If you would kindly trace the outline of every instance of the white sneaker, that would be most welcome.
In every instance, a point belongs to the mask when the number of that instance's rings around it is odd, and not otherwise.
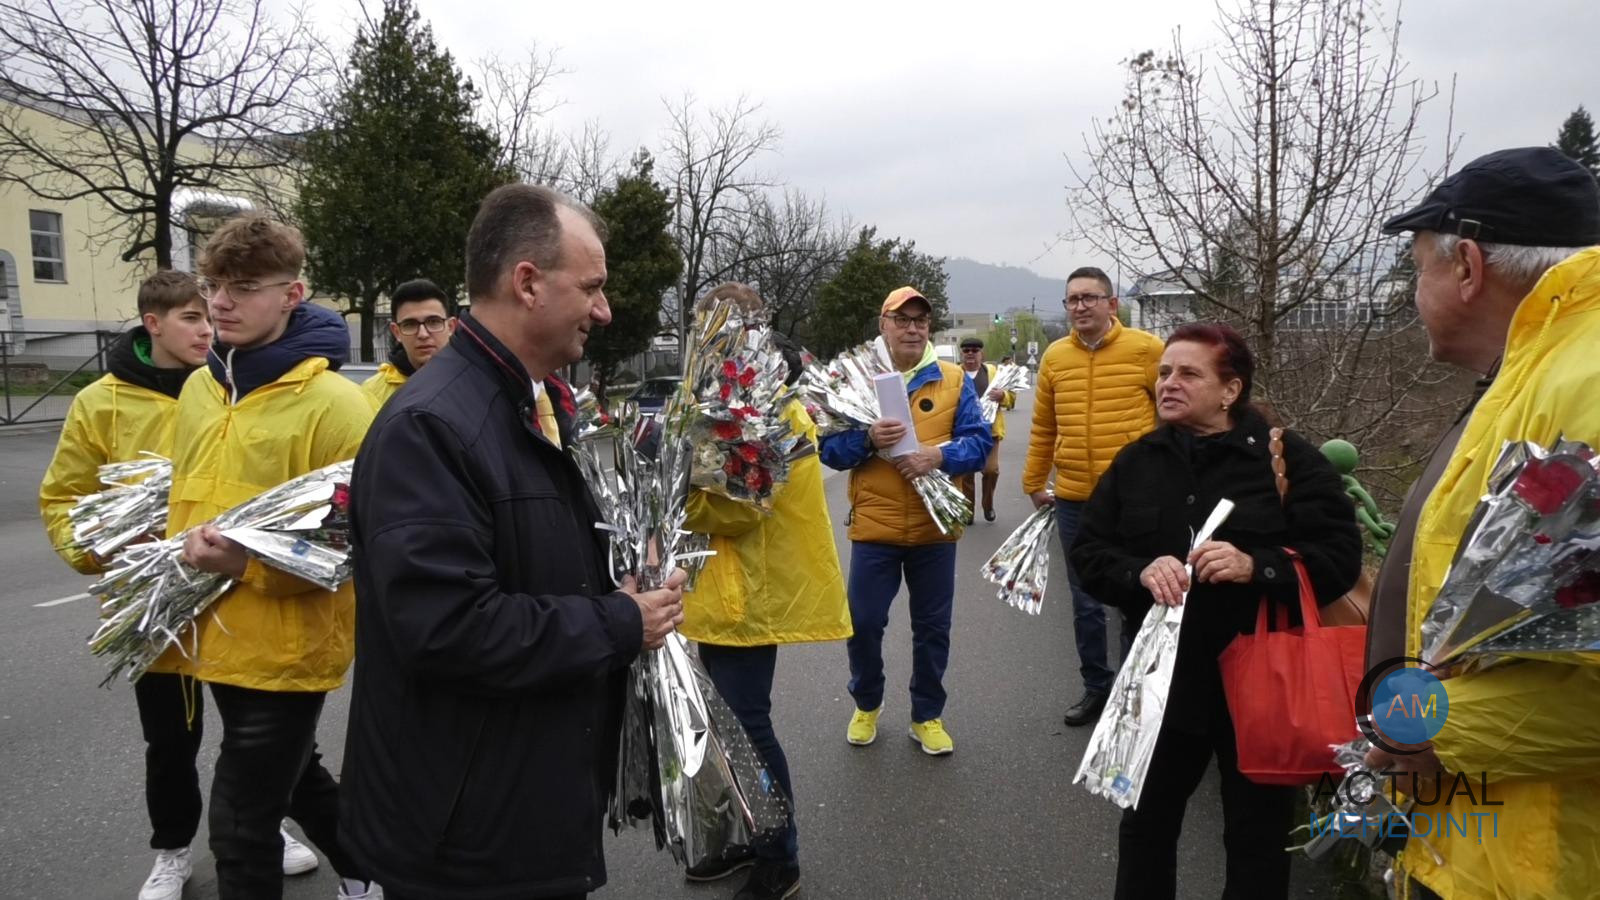
[[[285,875],[294,875],[309,872],[317,868],[319,864],[318,858],[313,850],[295,839],[282,825],[280,831],[284,845],[282,870]]]
[[[341,879],[338,895],[338,900],[382,900],[384,894],[379,884],[375,882],[356,882],[346,879]],[[351,892],[352,885],[357,889],[364,888],[359,892]]]
[[[139,894],[139,900],[180,900],[184,885],[193,873],[189,847],[176,850],[163,850],[158,852],[155,863]]]

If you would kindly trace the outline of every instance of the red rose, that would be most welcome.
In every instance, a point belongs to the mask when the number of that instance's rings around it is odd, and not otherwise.
[[[735,422],[723,422],[717,422],[714,428],[714,433],[718,440],[727,441],[737,440],[743,432]]]
[[[732,385],[729,383],[725,383],[721,385],[719,393],[721,401],[726,403],[731,399],[732,389]]]
[[[730,379],[736,378],[738,374],[738,369],[736,364],[732,359],[723,360],[722,371],[723,376]]]
[[[1594,603],[1600,599],[1600,573],[1585,571],[1573,582],[1558,589],[1555,598],[1558,605],[1565,609],[1570,609]]]
[[[739,382],[740,386],[747,389],[753,386],[757,377],[757,373],[754,367],[747,367],[739,377]]]
[[[737,449],[737,453],[745,462],[753,464],[759,462],[760,454],[758,448],[752,444],[747,442],[739,445]]]
[[[349,506],[350,497],[348,485],[342,484],[338,484],[335,488],[332,499],[332,503],[338,510],[343,511],[347,510]]]
[[[1582,487],[1585,478],[1564,461],[1533,459],[1527,462],[1513,484],[1513,492],[1529,506],[1541,515],[1549,515],[1555,512]]]

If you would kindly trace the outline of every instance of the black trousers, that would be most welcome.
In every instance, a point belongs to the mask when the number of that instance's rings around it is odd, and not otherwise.
[[[223,736],[213,781],[209,816],[210,846],[215,858],[220,898],[281,899],[283,845],[279,830],[284,815],[292,816],[341,877],[366,880],[343,851],[338,838],[338,785],[321,763],[315,744],[316,729],[325,698],[323,693],[274,692],[211,683],[212,696],[223,724]]]
[[[196,767],[196,758],[202,739],[204,695],[196,681],[170,673],[147,673],[134,682],[134,692],[145,746],[145,798],[152,830],[149,847],[158,850],[175,850],[189,846],[196,834],[202,810],[202,800]]]
[[[1238,771],[1232,724],[1223,720],[1210,729],[1210,734],[1190,733],[1164,728],[1159,735],[1138,807],[1124,811],[1120,826],[1116,890],[1117,900],[1159,900],[1176,897],[1177,847],[1187,801],[1200,782],[1214,754],[1218,763],[1224,819],[1223,841],[1226,857],[1224,900],[1287,900],[1291,857],[1285,852],[1295,803],[1295,788],[1254,784]]]

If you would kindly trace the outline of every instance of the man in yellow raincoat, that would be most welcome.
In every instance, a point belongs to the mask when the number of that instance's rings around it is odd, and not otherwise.
[[[200,570],[230,576],[237,584],[203,612],[179,640],[162,661],[208,684],[224,729],[207,816],[220,896],[277,896],[281,891],[279,819],[291,814],[342,877],[340,897],[378,897],[341,848],[338,836],[338,785],[322,765],[314,742],[325,695],[339,686],[353,656],[354,598],[350,584],[332,592],[260,563],[208,523],[220,513],[297,476],[355,456],[374,411],[355,384],[335,372],[348,355],[349,333],[336,313],[304,302],[306,287],[298,276],[306,253],[298,230],[255,214],[229,221],[213,234],[200,256],[201,294],[208,299],[218,339],[206,366],[186,382],[178,403],[168,524],[169,536],[190,530],[183,549],[186,562]]]
[[[791,463],[788,481],[777,488],[770,514],[751,504],[697,489],[690,494],[685,529],[709,535],[714,556],[708,560],[693,591],[684,594],[684,622],[679,631],[699,644],[700,658],[717,689],[743,725],[753,744],[792,802],[794,796],[787,760],[771,722],[771,692],[779,644],[843,640],[853,632],[823,487],[822,466],[816,452],[816,427],[799,400],[791,400],[784,413],[795,433],[802,436],[804,455]],[[755,865],[746,885],[735,895],[742,900],[776,900],[793,892],[799,883],[798,844],[791,803],[791,818],[782,839],[755,848],[730,848],[730,853],[688,869],[689,880],[708,881],[723,878],[746,866]],[[747,312],[759,314],[765,303],[745,285],[724,284],[710,291],[706,301],[729,298]],[[799,353],[788,351],[790,385],[797,381],[801,372]]]
[[[1600,246],[1600,189],[1588,171],[1549,147],[1498,151],[1474,161],[1436,187],[1418,207],[1384,224],[1386,233],[1414,232],[1412,252],[1418,275],[1416,300],[1434,358],[1484,373],[1499,371],[1476,407],[1419,516],[1410,567],[1405,653],[1419,656],[1421,627],[1505,441],[1528,440],[1549,446],[1559,435],[1600,447]],[[1444,680],[1449,712],[1433,741],[1410,755],[1373,750],[1368,764],[1459,786],[1461,775],[1474,791],[1446,789],[1440,802],[1416,807],[1428,816],[1431,833],[1412,838],[1398,860],[1413,897],[1546,899],[1592,897],[1600,890],[1600,654],[1586,653],[1555,662],[1526,660]],[[1475,823],[1464,830],[1439,828],[1445,816]]]

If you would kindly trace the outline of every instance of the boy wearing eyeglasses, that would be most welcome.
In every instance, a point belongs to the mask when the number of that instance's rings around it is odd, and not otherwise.
[[[448,342],[458,322],[452,314],[449,298],[439,286],[427,279],[416,279],[399,285],[391,296],[391,321],[388,328],[394,342],[387,361],[380,366],[379,371],[360,385],[375,409],[380,409],[397,390],[441,348]]]
[[[220,897],[279,896],[282,891],[280,819],[291,814],[341,877],[340,898],[381,897],[344,852],[338,834],[338,785],[323,766],[314,740],[326,694],[340,686],[354,654],[354,592],[349,583],[333,592],[262,564],[208,523],[217,515],[290,479],[355,456],[373,416],[372,406],[354,383],[336,373],[349,352],[349,331],[337,313],[305,302],[306,286],[299,276],[306,252],[298,229],[259,215],[249,215],[226,222],[212,236],[199,257],[200,291],[209,303],[217,339],[205,366],[185,383],[176,414],[168,535],[185,534],[184,560],[195,569],[229,576],[236,584],[204,611],[161,660],[209,686],[224,732],[215,765],[208,821]]]

